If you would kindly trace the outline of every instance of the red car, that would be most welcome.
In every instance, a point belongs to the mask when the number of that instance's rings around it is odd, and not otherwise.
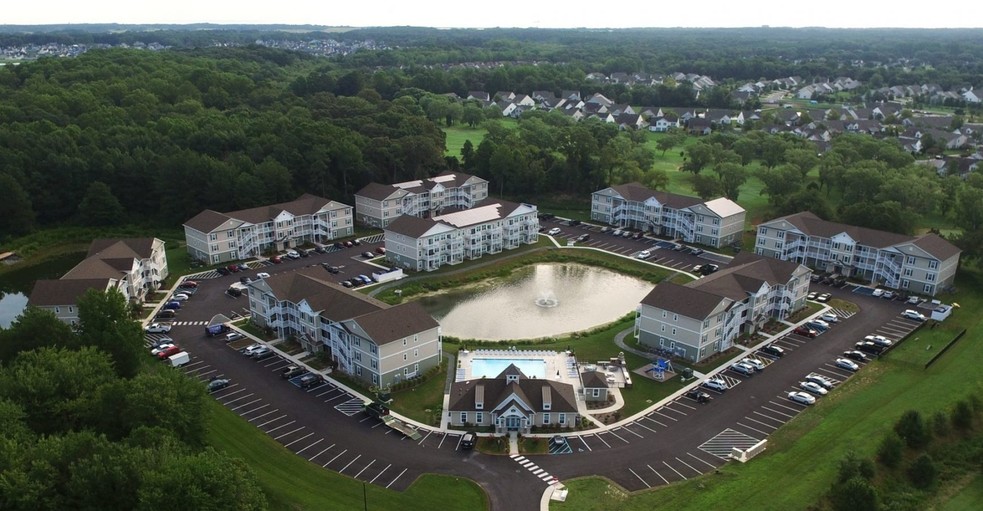
[[[175,354],[179,353],[183,350],[179,346],[175,344],[158,353],[157,356],[160,360],[166,360],[171,356]]]
[[[805,326],[800,326],[793,330],[795,334],[811,338],[815,338],[818,334],[816,331]]]
[[[279,264],[283,261],[282,260],[281,256],[277,255],[270,257],[270,261],[275,264]]]
[[[377,249],[376,247],[376,252],[380,254],[385,255],[386,253],[386,248],[384,247],[378,247]]]
[[[236,272],[242,271],[241,270],[238,265],[234,264],[233,265],[229,265],[226,269],[233,273],[238,273]]]

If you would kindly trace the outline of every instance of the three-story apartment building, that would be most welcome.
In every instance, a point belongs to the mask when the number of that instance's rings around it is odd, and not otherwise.
[[[90,288],[102,291],[117,290],[131,303],[142,303],[146,298],[147,294],[157,290],[168,275],[168,270],[164,241],[156,238],[129,238],[119,239],[95,239],[90,245],[87,256],[59,280],[40,280],[36,282],[29,299],[29,305],[50,310],[65,323],[74,324],[78,321],[77,299]]]
[[[936,294],[954,281],[961,251],[955,246],[934,233],[910,236],[822,220],[810,212],[803,212],[762,223],[757,227],[756,254],[797,262],[817,269],[870,281],[876,284],[913,293]]]
[[[809,286],[811,271],[803,265],[764,257],[748,253],[740,253],[727,267],[714,274],[682,285],[668,282],[659,283],[641,302],[636,314],[635,334],[641,344],[654,348],[663,348],[682,358],[695,362],[701,361],[712,355],[729,349],[739,335],[756,331],[770,319],[783,319],[804,305]]]
[[[392,306],[358,293],[347,291],[336,284],[322,279],[324,270],[308,268],[259,280],[249,285],[249,306],[253,321],[260,326],[273,329],[279,337],[296,339],[307,352],[327,351],[339,370],[370,385],[384,387],[420,375],[439,364],[442,354],[440,326],[416,301]]]
[[[523,244],[532,244],[538,240],[539,223],[536,206],[528,204],[518,204],[500,200],[489,200],[470,209],[424,219],[404,214],[385,228],[386,257],[396,265],[418,271],[433,271],[445,264],[456,264],[468,259],[476,259],[484,255],[517,248]]]
[[[294,201],[224,213],[208,210],[203,211],[184,224],[188,251],[192,258],[211,264],[257,257],[265,252],[280,251],[300,245],[307,242],[325,244],[332,240],[352,235],[354,231],[352,207],[338,202],[308,194],[304,194]]]
[[[721,247],[740,241],[744,227],[746,211],[732,201],[722,197],[709,201],[687,196],[652,190],[638,183],[629,183],[602,189],[592,194],[591,219],[620,228],[633,228],[684,241],[715,247]]]
[[[436,177],[387,185],[372,183],[366,186],[355,194],[356,213],[358,222],[372,227],[383,228],[402,215],[429,218],[450,210],[469,209],[488,197],[488,182],[478,177],[462,173],[444,172]]]

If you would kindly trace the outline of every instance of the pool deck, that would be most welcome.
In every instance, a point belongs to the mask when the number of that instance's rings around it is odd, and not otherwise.
[[[545,362],[545,379],[556,381],[572,385],[577,391],[581,391],[581,382],[575,357],[565,352],[559,352],[551,350],[503,350],[479,349],[477,350],[461,350],[458,355],[458,366],[455,376],[455,381],[459,382],[477,378],[471,373],[472,361],[476,359],[527,360],[541,360]],[[498,375],[489,375],[493,378]]]

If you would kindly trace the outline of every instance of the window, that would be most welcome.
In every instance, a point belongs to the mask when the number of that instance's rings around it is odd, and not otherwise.
[[[60,313],[60,307],[56,306],[55,309],[56,314]]]
[[[664,332],[666,331],[666,325],[662,324],[664,325],[661,325],[661,331]]]
[[[912,276],[913,270],[910,268],[906,268],[904,271],[904,276],[908,276],[908,277]]]
[[[768,229],[764,227],[759,228],[760,235],[767,235],[768,231]]]
[[[676,328],[673,328],[671,333],[675,336],[676,334]]]
[[[360,366],[356,366],[356,374],[357,376],[361,376],[362,372],[362,367]]]
[[[216,241],[217,239],[217,233],[211,233],[209,236],[209,240],[212,241]]]
[[[761,246],[763,246],[766,244],[766,240],[763,238],[758,237],[757,244]]]
[[[416,349],[414,351],[414,357],[418,357],[419,355],[418,351],[420,350]]]
[[[594,398],[600,397],[600,390],[599,388],[596,388],[592,389],[592,397],[596,397]]]
[[[467,423],[467,412],[461,412],[460,422],[463,423]]]
[[[915,264],[915,257],[913,256],[909,256],[907,259],[907,264]]]
[[[935,260],[933,260],[929,262],[929,268],[932,269],[937,269],[939,265],[939,261]]]
[[[377,360],[373,359],[371,361],[371,365],[372,369],[376,369],[378,368],[378,364]]]
[[[234,237],[234,231],[230,230],[228,231],[227,232],[227,237]]]
[[[667,311],[663,311],[662,313],[662,317],[665,318],[667,317]]]
[[[69,306],[68,311],[69,309],[69,313],[74,313],[74,309],[73,306]]]
[[[678,321],[678,314],[674,314],[673,317],[673,321]]]
[[[483,422],[483,413],[481,412],[476,412],[475,420],[476,424],[482,424]]]
[[[406,361],[407,361],[408,357],[406,353],[404,353],[403,356],[403,360]]]
[[[909,287],[910,283],[911,282],[907,279],[903,279],[902,281],[901,288],[906,289]]]
[[[933,285],[929,284],[925,284],[923,290],[924,292],[930,294],[933,292]]]
[[[934,281],[936,275],[933,273],[926,273],[926,280],[930,282]]]
[[[405,346],[407,345],[407,339],[404,338],[402,341],[402,345]]]
[[[379,379],[378,375],[374,374],[372,376],[372,382],[377,385],[379,383]]]
[[[543,424],[545,425],[550,424],[550,414],[548,413],[543,413]]]

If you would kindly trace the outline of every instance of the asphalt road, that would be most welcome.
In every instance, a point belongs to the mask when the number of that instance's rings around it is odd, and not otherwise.
[[[561,480],[586,475],[604,475],[632,491],[657,486],[709,472],[723,464],[731,447],[746,448],[764,438],[804,408],[785,397],[807,373],[817,372],[840,382],[851,374],[830,364],[834,358],[864,336],[875,332],[896,340],[918,324],[898,316],[906,305],[851,292],[853,285],[839,290],[814,283],[814,288],[832,292],[834,296],[859,304],[862,312],[844,320],[814,340],[789,334],[776,342],[788,351],[780,360],[758,357],[770,363],[763,372],[748,378],[728,370],[721,375],[734,386],[725,393],[709,392],[715,396],[709,404],[698,404],[684,396],[606,432],[583,431],[567,436],[571,454],[530,456],[514,460],[507,456],[488,455],[459,449],[460,435],[434,432],[415,442],[360,411],[360,401],[329,382],[305,390],[280,375],[289,362],[277,356],[256,362],[219,338],[204,337],[204,325],[216,314],[229,315],[249,309],[245,297],[232,298],[224,292],[239,276],[292,271],[324,262],[344,267],[341,275],[324,274],[336,281],[373,270],[360,255],[381,245],[377,242],[255,269],[230,276],[200,279],[199,291],[181,309],[169,335],[192,354],[192,362],[182,369],[204,382],[213,377],[229,378],[232,385],[214,394],[214,398],[289,449],[314,464],[369,483],[404,491],[420,474],[431,472],[465,477],[474,480],[487,491],[493,510],[539,509],[540,498],[554,476]],[[652,250],[654,241],[617,238],[584,226],[562,226],[557,239],[573,238],[584,232],[592,233],[588,245],[629,256],[645,249]],[[658,248],[650,260],[679,270],[707,262],[707,258]]]

